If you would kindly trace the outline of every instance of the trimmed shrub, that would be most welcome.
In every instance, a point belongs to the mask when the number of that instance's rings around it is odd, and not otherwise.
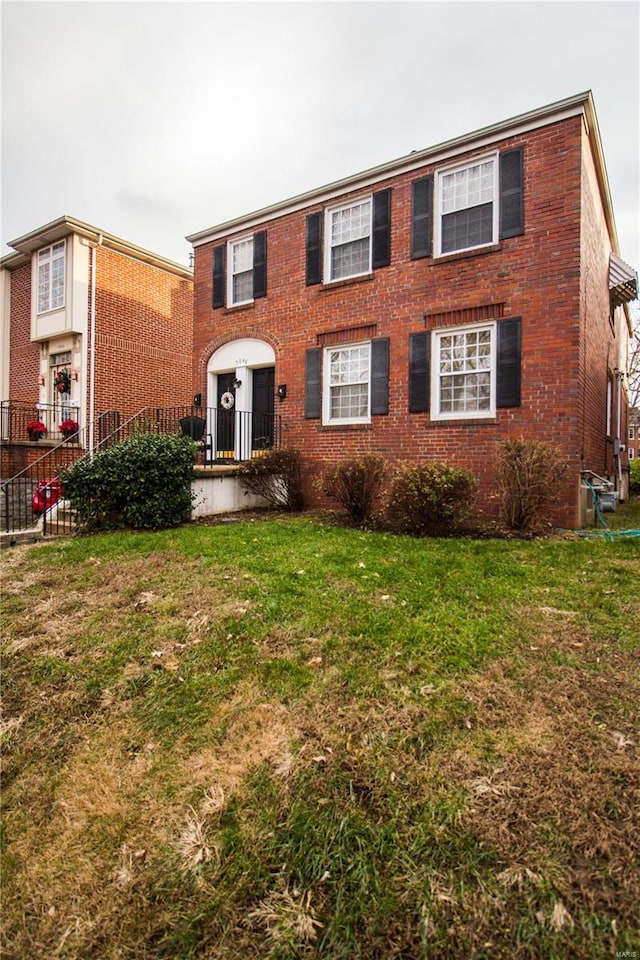
[[[304,510],[305,502],[302,479],[301,455],[298,450],[290,448],[281,448],[268,451],[264,455],[242,464],[239,471],[240,481],[244,489],[251,493],[262,497],[275,507],[292,512]]]
[[[362,457],[342,461],[327,470],[318,482],[318,487],[324,495],[342,505],[354,523],[362,523],[371,519],[375,503],[380,491],[385,473],[385,461],[381,456],[369,454]]]
[[[499,499],[501,519],[510,530],[531,534],[548,525],[547,508],[557,500],[566,468],[566,463],[557,448],[543,441],[531,441],[521,438],[502,441],[498,455]]]
[[[183,436],[163,434],[136,434],[105,450],[78,460],[62,473],[63,496],[70,501],[75,511],[79,529],[89,531],[125,528],[134,529],[156,529],[177,526],[190,519],[193,499],[191,489],[195,447],[194,442]]]
[[[630,477],[629,478],[629,489],[631,494],[640,495],[640,459],[635,459],[630,461],[629,468]]]
[[[442,463],[433,462],[403,469],[394,479],[387,508],[387,518],[390,527],[396,531],[421,536],[447,535],[455,532],[472,509],[478,486],[477,478],[465,471]]]

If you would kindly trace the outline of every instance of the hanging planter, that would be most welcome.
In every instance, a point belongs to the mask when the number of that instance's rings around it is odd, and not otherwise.
[[[54,383],[54,389],[61,394],[70,394],[71,390],[71,377],[69,369],[61,369],[56,372],[53,383]]]
[[[65,440],[70,440],[78,432],[79,426],[77,422],[71,418],[67,418],[58,426]]]
[[[37,442],[41,437],[46,435],[47,429],[44,423],[38,419],[30,422],[26,424],[26,428],[30,441]]]

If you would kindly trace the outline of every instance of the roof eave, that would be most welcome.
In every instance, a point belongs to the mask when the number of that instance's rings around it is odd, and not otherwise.
[[[90,242],[105,246],[138,260],[191,280],[194,274],[192,269],[109,233],[89,224],[67,215],[63,215],[55,220],[36,229],[14,240],[10,241],[8,245],[25,255],[30,255],[39,248],[73,234],[83,237]]]
[[[419,151],[415,151],[405,156],[317,188],[187,236],[187,241],[197,246],[236,231],[248,228],[340,194],[366,186],[402,172],[407,172],[472,148],[476,145],[481,146],[531,128],[581,114],[590,109],[589,115],[595,120],[591,92],[587,91],[565,99]],[[593,126],[599,141],[596,121]]]

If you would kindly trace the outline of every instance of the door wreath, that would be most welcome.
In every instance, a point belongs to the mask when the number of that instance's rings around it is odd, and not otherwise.
[[[227,391],[228,392],[223,393],[220,399],[220,403],[223,409],[228,410],[232,408],[234,404],[234,398],[233,394]]]

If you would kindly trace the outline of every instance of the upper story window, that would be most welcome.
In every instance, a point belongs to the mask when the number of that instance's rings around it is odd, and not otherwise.
[[[414,181],[412,185],[412,215],[411,256],[413,260],[490,247],[501,240],[518,236],[524,233],[524,150],[520,147],[478,158],[471,162],[447,167]]]
[[[65,298],[65,242],[61,241],[38,252],[38,270],[37,275],[38,303],[38,314],[63,307]]]
[[[326,252],[325,277],[330,281],[370,273],[371,267],[372,201],[369,197],[354,203],[327,210],[325,223],[326,239],[325,248]]]
[[[212,308],[227,307],[244,304],[251,304],[255,300],[266,296],[267,288],[267,231],[261,231],[252,235],[233,240],[214,248],[212,262],[213,271],[212,282]]]
[[[494,416],[496,408],[496,325],[492,324],[453,330],[434,331],[434,354],[431,409],[433,419],[443,419]]]
[[[324,363],[325,382],[324,393],[325,402],[324,419],[325,423],[346,422],[353,423],[368,422],[370,418],[370,391],[371,343],[366,343],[327,348],[325,352]]]
[[[229,243],[228,301],[229,305],[250,302],[254,299],[253,289],[254,241],[253,236]]]
[[[437,192],[438,214],[436,223],[437,253],[443,254],[491,244],[498,240],[498,168],[497,157],[493,156],[463,167],[437,173]]]
[[[629,428],[629,435],[628,439],[630,440],[634,440],[635,434],[634,427],[632,426],[630,427]]]

